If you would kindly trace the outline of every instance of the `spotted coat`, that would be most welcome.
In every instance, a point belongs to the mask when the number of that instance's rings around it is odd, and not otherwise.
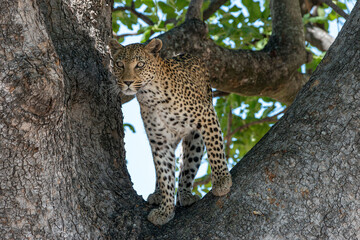
[[[228,193],[232,184],[231,177],[226,164],[223,146],[223,140],[219,123],[212,104],[212,94],[207,71],[205,66],[200,59],[186,55],[180,55],[170,59],[163,59],[158,55],[163,43],[158,39],[153,39],[148,45],[132,44],[124,47],[115,40],[109,41],[114,61],[114,72],[117,79],[117,85],[123,94],[131,95],[135,94],[140,105],[142,117],[151,148],[156,171],[156,191],[148,197],[148,202],[160,206],[151,211],[147,219],[156,225],[162,225],[174,218],[175,168],[175,149],[182,139],[182,152],[180,162],[180,171],[179,186],[177,194],[177,204],[184,206],[192,204],[200,198],[191,193],[194,178],[199,168],[205,145],[212,170],[212,191],[214,195],[221,196]]]

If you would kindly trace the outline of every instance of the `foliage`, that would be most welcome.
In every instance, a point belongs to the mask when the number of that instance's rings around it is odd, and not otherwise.
[[[231,94],[224,97],[217,98],[215,108],[218,115],[225,139],[225,149],[230,167],[234,166],[261,138],[270,128],[273,123],[281,116],[280,112],[286,108],[280,103],[268,98],[247,97]],[[218,45],[228,48],[255,50],[261,50],[266,44],[271,34],[271,20],[269,4],[270,0],[248,0],[236,1],[232,0],[227,2],[204,22],[208,24],[209,35]],[[121,10],[113,12],[113,30],[118,36],[119,42],[123,42],[128,30],[133,30],[131,35],[141,35],[141,42],[145,42],[150,38],[167,31],[184,22],[186,13],[190,0],[167,0],[163,1],[147,0],[115,0],[115,7],[132,7],[132,10]],[[339,21],[339,15],[326,5],[322,4],[303,15],[303,23],[316,25],[328,31],[331,21]],[[300,71],[308,73],[312,73],[325,54],[306,42],[307,50],[313,54],[313,60],[305,65]],[[207,192],[211,189],[210,176],[210,166],[208,166],[206,174],[196,180],[194,192],[200,196]],[[344,0],[335,2],[342,9],[347,9]],[[203,11],[209,6],[210,0],[203,2]],[[144,18],[151,19],[151,24],[145,23]]]
[[[341,20],[340,16],[334,10],[330,8],[326,5],[316,7],[311,13],[304,14],[303,21],[304,25],[310,23],[314,25],[323,28],[325,31],[329,32],[330,21],[336,21],[339,26]],[[326,53],[319,51],[310,45],[310,43],[306,43],[307,47],[307,50],[313,54],[313,60],[309,63],[305,64],[305,72],[311,74],[316,68]],[[336,5],[342,9],[347,11],[347,7],[344,1],[336,1]]]
[[[238,2],[229,1],[221,8],[207,21],[209,28],[209,33],[213,40],[219,45],[226,47],[246,49],[259,50],[263,48],[267,42],[269,37],[271,34],[271,25],[269,1],[267,0],[262,3],[249,0],[243,0],[242,5]],[[237,30],[241,28],[241,32]]]
[[[136,133],[134,126],[128,123],[124,123],[123,125],[125,131],[126,130],[126,126],[132,133]]]
[[[230,94],[229,96],[218,99],[216,104],[215,109],[219,117],[220,123],[224,136],[226,142],[225,147],[225,151],[228,158],[233,160],[232,166],[238,162],[243,157],[247,151],[251,149],[270,128],[270,125],[276,121],[277,117],[271,118],[276,114],[282,111],[285,108],[279,103],[275,103],[272,99],[255,97],[245,97],[234,94]],[[236,131],[239,126],[243,126],[242,131]],[[260,122],[264,120],[268,120],[268,122]],[[252,125],[252,123],[257,123],[259,124]]]

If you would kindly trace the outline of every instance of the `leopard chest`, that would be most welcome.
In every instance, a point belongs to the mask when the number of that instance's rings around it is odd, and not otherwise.
[[[137,95],[137,99],[142,107],[142,115],[155,124],[159,123],[159,126],[163,126],[165,127],[178,137],[183,137],[193,129],[195,125],[195,120],[198,116],[197,115],[200,108],[194,99],[191,99],[187,93],[186,98],[181,91],[174,89],[174,86],[169,86],[164,82],[163,86],[156,88],[156,86],[150,84],[145,88],[140,91]]]
[[[189,117],[189,114],[184,111],[181,111],[178,106],[171,106],[168,104],[160,104],[156,109],[156,113],[158,117],[171,132],[180,137],[184,137],[187,133],[191,131],[192,127],[191,121]]]

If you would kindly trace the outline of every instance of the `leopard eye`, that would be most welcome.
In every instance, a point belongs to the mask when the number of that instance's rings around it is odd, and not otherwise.
[[[115,64],[117,67],[122,68],[124,67],[124,65],[122,61],[117,61]]]
[[[145,63],[143,61],[139,61],[141,62],[137,63],[136,68],[140,68],[144,67]]]

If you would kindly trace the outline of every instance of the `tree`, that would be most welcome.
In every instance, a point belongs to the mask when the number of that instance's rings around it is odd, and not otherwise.
[[[97,1],[74,2],[68,1],[1,1],[0,73],[1,185],[1,234],[5,239],[42,238],[94,239],[99,238],[126,239],[282,239],[357,239],[360,231],[359,204],[359,140],[360,73],[358,65],[360,59],[359,2],[357,2],[343,29],[317,69],[299,93],[285,115],[243,159],[232,170],[234,186],[229,196],[218,198],[210,194],[191,207],[178,209],[174,220],[159,229],[146,220],[150,207],[133,190],[125,164],[120,98],[107,91],[112,80],[109,55],[106,45],[110,35],[111,2]],[[267,74],[274,84],[280,82],[284,89],[270,92],[283,92],[280,96],[274,93],[274,98],[293,99],[287,88],[300,88],[294,79],[303,77],[295,72],[305,60],[299,6],[296,1],[277,0],[272,5],[273,35],[263,52],[236,52],[219,47],[204,37],[204,25],[198,18],[200,12],[195,0],[189,5],[195,10],[184,23],[161,36],[167,53],[174,49],[190,49],[196,54],[202,54],[208,62],[217,60],[229,76],[216,78],[216,72],[212,73],[214,86],[223,86],[221,81],[242,81],[229,73],[244,60],[235,54],[248,57],[248,64],[264,64],[263,68],[252,69],[254,81]],[[280,74],[268,69],[265,64],[272,59],[282,67]],[[288,32],[281,28],[287,16]],[[285,55],[289,48],[298,55]],[[290,64],[283,67],[284,59]],[[207,57],[205,49],[211,53]]]

